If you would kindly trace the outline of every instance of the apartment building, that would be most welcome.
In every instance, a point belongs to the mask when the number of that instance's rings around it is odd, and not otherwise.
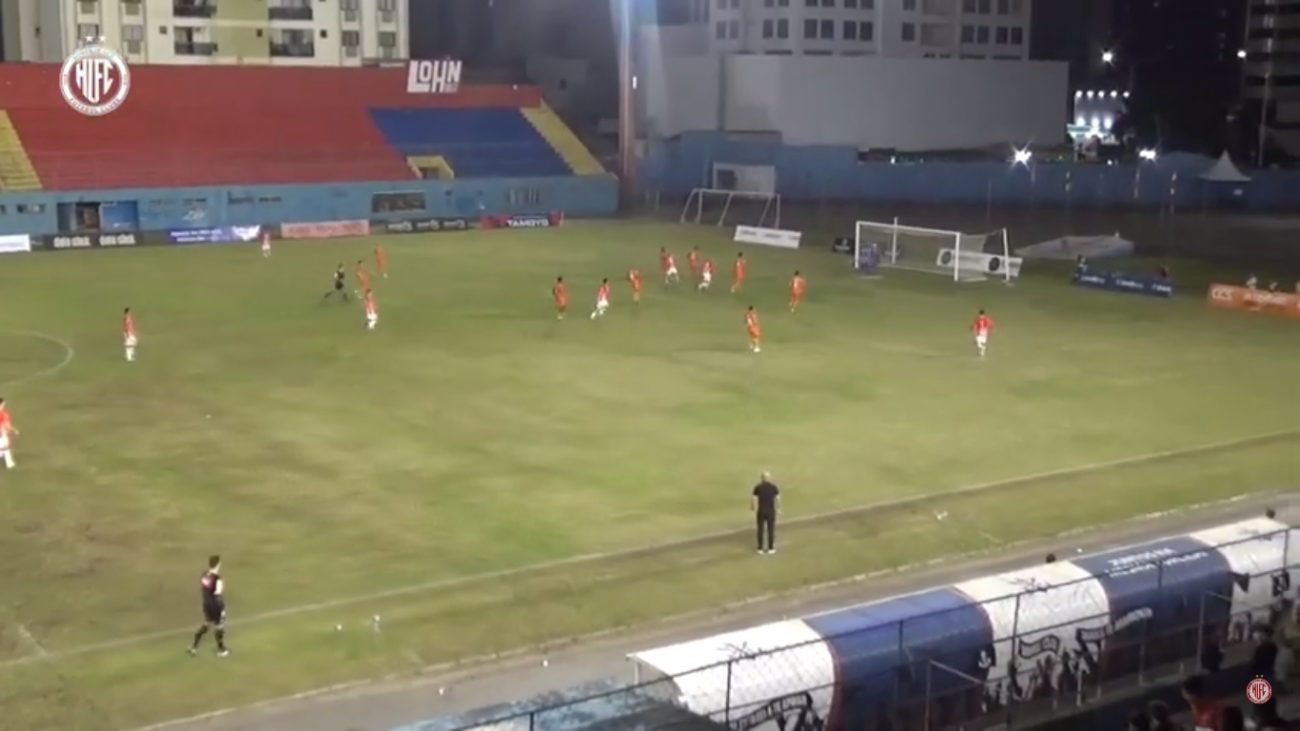
[[[398,60],[409,57],[409,0],[0,0],[7,61],[59,62],[86,38],[102,38],[105,44],[122,52],[129,63],[156,64],[240,64],[358,66],[368,62]]]
[[[1030,0],[709,0],[707,24],[713,52],[813,55],[857,55],[899,58],[948,58],[1026,60],[1029,56]]]
[[[1300,155],[1300,0],[1249,0],[1245,54],[1243,97],[1250,104],[1258,105],[1264,119],[1261,129],[1262,135],[1293,155]]]

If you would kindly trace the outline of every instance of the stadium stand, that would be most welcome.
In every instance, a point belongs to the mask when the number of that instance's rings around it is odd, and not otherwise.
[[[407,180],[431,174],[437,177],[551,176],[604,173],[574,135],[543,103],[536,88],[511,86],[464,86],[453,94],[409,94],[404,68],[357,69],[133,66],[131,94],[121,108],[103,117],[85,117],[70,109],[60,96],[57,65],[0,65],[0,188],[8,190],[65,190],[105,188]]]

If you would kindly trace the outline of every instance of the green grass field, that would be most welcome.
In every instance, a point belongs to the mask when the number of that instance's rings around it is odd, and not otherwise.
[[[725,273],[736,248],[717,230],[645,223],[577,224],[564,228],[387,238],[392,276],[378,285],[381,329],[365,332],[359,305],[320,301],[334,264],[368,256],[374,241],[285,243],[266,261],[249,245],[9,256],[0,261],[0,388],[20,429],[17,470],[0,474],[0,704],[5,730],[122,728],[659,617],[751,596],[1193,503],[1295,484],[1300,443],[1293,390],[1300,342],[1296,322],[1208,310],[1197,291],[1169,302],[1076,290],[1030,266],[1020,285],[954,284],[941,277],[902,273],[864,282],[831,252],[751,249],[751,282],[742,298],[727,294]],[[233,656],[223,660],[183,652],[198,616],[197,578],[212,551],[225,556]],[[780,555],[754,557],[747,489],[765,467],[783,484],[787,520]],[[705,295],[655,284],[659,245],[684,253],[697,242],[720,263],[722,286]],[[998,320],[989,360],[975,360],[967,327],[981,305]],[[138,363],[121,360],[119,317],[131,305],[142,336]],[[798,316],[785,311],[786,282],[795,267],[809,275],[810,297]],[[616,280],[614,309],[599,323],[586,317],[600,276]],[[764,353],[748,353],[742,311],[753,302],[763,315]],[[556,322],[548,292],[557,273],[569,280],[574,313]],[[649,274],[647,298],[634,309],[623,276],[632,264]],[[864,511],[853,508],[929,495],[933,499]]]

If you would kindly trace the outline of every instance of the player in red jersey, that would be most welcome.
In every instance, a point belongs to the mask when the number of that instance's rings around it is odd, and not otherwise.
[[[388,278],[387,261],[386,253],[382,245],[377,244],[374,249],[374,255],[377,271],[382,278]]]
[[[797,311],[806,291],[806,279],[801,275],[800,271],[796,270],[793,275],[790,285],[790,298],[789,305],[791,313]]]
[[[20,434],[7,410],[5,399],[0,396],[0,459],[7,469],[14,469],[15,463],[12,455],[11,438]]]
[[[595,309],[593,311],[590,316],[592,320],[605,315],[609,307],[610,291],[610,286],[607,278],[605,278],[598,289]]]
[[[698,246],[694,246],[688,254],[688,265],[691,271],[693,278],[698,281],[701,272],[700,268],[701,264],[700,255],[700,251]]]
[[[129,307],[123,309],[122,329],[125,359],[129,362],[135,361],[135,351],[138,341],[136,328],[133,316]]]
[[[980,309],[978,314],[973,323],[972,327],[979,356],[981,359],[985,357],[990,333],[993,326],[993,319],[987,315],[983,309]]]
[[[373,291],[368,288],[365,291],[364,300],[367,329],[372,330],[376,329],[378,321],[377,305],[375,301]]]
[[[739,292],[742,288],[746,277],[747,269],[747,263],[742,252],[738,252],[737,257],[733,265],[731,293]]]
[[[567,286],[564,281],[562,276],[558,276],[552,288],[552,294],[557,315],[557,319],[561,320],[564,319],[568,305],[568,297]]]
[[[660,255],[661,265],[665,285],[674,284],[679,283],[679,275],[673,254],[661,247]]]
[[[355,293],[360,297],[365,292],[369,291],[371,288],[370,276],[365,267],[364,260],[359,259],[356,263],[355,272],[359,286],[359,290]]]
[[[761,352],[761,331],[758,316],[753,305],[750,305],[746,313],[745,321],[750,343],[751,352],[757,353]]]
[[[696,288],[700,291],[704,291],[709,289],[713,277],[714,269],[714,263],[710,258],[703,262],[701,269],[700,280]]]
[[[261,248],[261,252],[264,258],[270,257],[272,252],[271,239],[271,235],[269,230],[262,232]]]
[[[635,304],[639,304],[643,288],[642,276],[638,268],[631,268],[628,273],[627,277],[632,289],[632,299]]]

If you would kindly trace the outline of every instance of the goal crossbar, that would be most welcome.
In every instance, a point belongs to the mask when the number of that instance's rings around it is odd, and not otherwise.
[[[756,221],[746,223],[761,227],[768,226],[771,215],[770,227],[779,229],[781,218],[781,195],[774,193],[707,188],[695,188],[689,194],[679,218],[679,222],[684,223],[690,222],[698,224],[704,221],[706,198],[722,198],[722,208],[714,225],[720,227],[727,225],[727,217],[736,199],[761,201],[763,205]]]
[[[953,281],[982,281],[986,279],[984,269],[979,263],[987,245],[993,243],[996,256],[1009,257],[1009,242],[1006,228],[984,233],[968,234],[964,232],[901,224],[895,218],[892,222],[857,221],[855,225],[854,268],[861,266],[863,247],[874,245],[880,248],[879,262],[882,266],[933,273],[951,274]],[[1010,281],[1010,269],[1003,266],[1000,275]],[[877,234],[864,241],[864,231]]]

